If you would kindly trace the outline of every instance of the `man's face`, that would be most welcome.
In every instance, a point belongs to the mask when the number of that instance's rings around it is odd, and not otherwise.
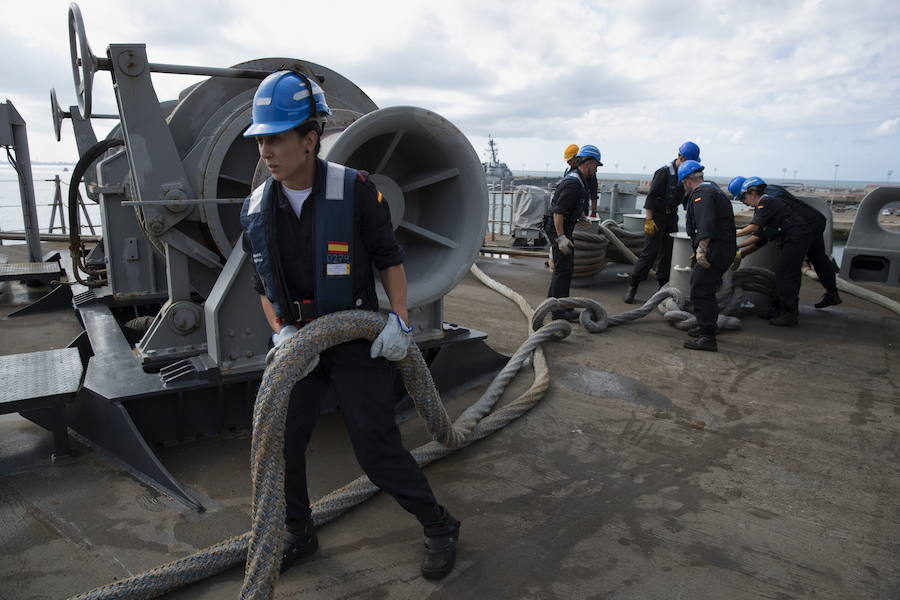
[[[594,159],[589,159],[581,164],[580,167],[584,175],[588,177],[595,176],[598,168],[598,162]]]
[[[749,190],[741,195],[741,202],[747,206],[755,208],[759,203],[760,195],[757,191],[753,190]]]
[[[677,169],[686,159],[680,154],[678,154],[675,160],[675,168]]]
[[[311,144],[314,148],[314,133],[301,137],[294,129],[281,133],[256,137],[260,157],[264,160],[273,179],[280,182],[289,182],[296,180],[298,176],[308,164],[312,155]],[[312,137],[312,144],[309,143]]]

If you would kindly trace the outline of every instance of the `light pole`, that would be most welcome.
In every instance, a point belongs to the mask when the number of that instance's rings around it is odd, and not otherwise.
[[[890,183],[890,179],[892,174],[893,174],[893,170],[888,170],[887,173],[887,177],[886,182],[889,183]]]
[[[549,177],[549,162],[545,162],[545,176]]]
[[[795,182],[797,179],[797,169],[794,169],[793,171],[793,175]]]
[[[614,168],[615,168],[615,172],[617,175],[618,165],[619,167],[618,163],[615,163]]]
[[[786,180],[786,174],[787,168],[785,167],[782,168],[783,174],[783,182],[787,181]]]
[[[714,175],[714,179],[717,175],[717,167],[714,167],[713,171]]]
[[[836,193],[836,184],[838,169],[840,165],[836,163],[834,166],[834,176],[833,187],[832,192],[830,198],[830,209],[833,210],[833,203],[834,197]]]

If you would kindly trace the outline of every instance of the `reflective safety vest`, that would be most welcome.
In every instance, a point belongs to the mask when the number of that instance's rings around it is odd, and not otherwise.
[[[317,167],[326,169],[324,191],[319,186],[307,200],[314,206],[313,243],[315,266],[315,290],[312,310],[307,313],[315,317],[342,310],[354,308],[354,283],[352,269],[354,249],[355,185],[358,177],[357,170],[338,164],[319,160]],[[301,320],[299,307],[288,296],[274,233],[276,229],[272,218],[278,207],[276,182],[270,177],[246,198],[242,207],[240,219],[252,251],[251,256],[267,297],[274,307],[276,315],[282,323],[292,323]],[[289,244],[291,240],[281,240],[280,244]]]

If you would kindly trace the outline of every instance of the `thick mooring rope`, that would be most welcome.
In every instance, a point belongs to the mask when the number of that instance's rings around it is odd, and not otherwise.
[[[271,599],[279,573],[283,543],[285,512],[283,482],[284,477],[283,436],[290,391],[314,356],[337,344],[360,338],[373,340],[385,325],[384,315],[367,311],[347,311],[320,317],[279,348],[271,366],[265,371],[254,409],[251,455],[251,476],[253,483],[252,530],[157,568],[77,596],[71,600],[147,600],[222,572],[246,559],[245,578],[240,597],[244,600]],[[418,347],[412,343],[408,356],[397,364],[416,409],[434,440],[411,451],[418,464],[423,466],[487,436],[513,421],[540,402],[550,385],[549,371],[541,345],[550,340],[562,340],[571,333],[571,324],[557,319],[543,326],[547,313],[564,308],[583,308],[580,319],[585,328],[594,333],[647,315],[661,302],[669,298],[682,303],[677,290],[663,288],[639,308],[609,317],[601,304],[588,298],[547,299],[534,312],[522,296],[492,279],[473,265],[470,272],[483,283],[516,303],[530,323],[529,336],[493,380],[482,396],[451,423]],[[364,475],[325,496],[311,506],[315,525],[326,523],[379,491]],[[509,382],[530,361],[536,376],[530,387],[514,400],[494,410]]]

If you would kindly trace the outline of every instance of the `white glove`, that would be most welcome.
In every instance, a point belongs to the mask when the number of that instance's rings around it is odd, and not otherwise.
[[[697,248],[695,253],[696,259],[697,264],[704,268],[710,268],[711,264],[707,257],[707,249],[702,245]]]
[[[284,325],[278,333],[272,333],[272,340],[275,348],[277,348],[294,335],[298,333],[297,327],[290,325]]]
[[[389,313],[387,323],[379,335],[372,343],[370,353],[371,358],[383,357],[390,361],[395,362],[399,361],[406,357],[409,345],[412,341],[412,327],[407,326],[399,316],[393,311]]]
[[[564,235],[560,235],[557,239],[557,246],[560,252],[564,254],[564,255],[568,255],[572,253],[573,243]]]
[[[265,359],[265,363],[267,368],[273,360],[277,352],[278,348],[286,342],[292,337],[298,333],[298,329],[292,325],[286,325],[277,333],[273,333],[272,338],[274,345],[268,352]],[[319,355],[317,354],[301,374],[300,379],[304,378],[319,364]]]

